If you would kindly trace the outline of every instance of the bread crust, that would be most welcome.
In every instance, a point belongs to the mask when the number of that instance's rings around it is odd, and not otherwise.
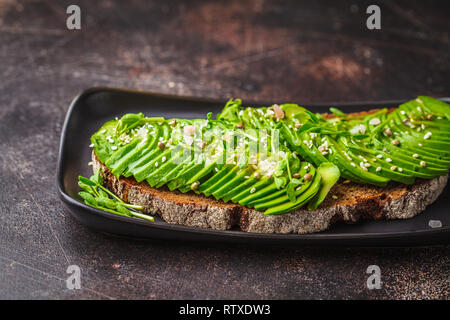
[[[300,209],[284,215],[264,215],[263,212],[251,209],[238,204],[228,203],[191,192],[183,193],[176,191],[170,191],[164,188],[152,188],[145,181],[139,183],[133,178],[116,178],[106,166],[100,162],[93,151],[92,156],[94,173],[99,169],[104,181],[105,186],[126,202],[144,206],[144,212],[153,215],[158,214],[166,223],[202,228],[209,228],[219,230],[226,230],[238,226],[242,231],[257,233],[284,233],[303,234],[323,231],[329,228],[331,224],[339,221],[354,223],[362,219],[378,220],[383,219],[405,219],[413,217],[422,212],[426,207],[437,199],[447,185],[448,175],[439,177],[429,180],[418,180],[414,185],[405,185],[392,183],[385,187],[377,187],[369,185],[362,185],[345,181],[337,184],[333,187],[325,200],[318,209],[311,211]]]

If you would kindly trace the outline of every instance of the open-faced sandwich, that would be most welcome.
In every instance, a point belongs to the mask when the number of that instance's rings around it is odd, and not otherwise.
[[[195,227],[225,230],[237,226],[243,231],[267,233],[311,233],[327,229],[331,223],[339,221],[354,222],[361,218],[370,219],[410,218],[421,212],[440,195],[446,185],[450,159],[450,104],[428,97],[421,96],[394,109],[378,109],[366,112],[346,114],[335,108],[330,108],[331,114],[317,114],[295,104],[283,104],[259,108],[243,107],[240,100],[230,100],[214,120],[210,113],[203,119],[166,119],[159,117],[146,117],[142,114],[126,114],[121,118],[107,122],[91,137],[92,159],[96,183],[104,185],[93,194],[99,196],[97,200],[83,192],[86,203],[115,212],[143,217],[158,214],[165,222]],[[91,179],[80,183],[87,191]],[[119,205],[112,203],[108,195],[120,201]],[[139,208],[144,214],[132,211]]]

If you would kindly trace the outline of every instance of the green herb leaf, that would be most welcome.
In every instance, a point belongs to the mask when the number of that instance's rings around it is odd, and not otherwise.
[[[100,169],[97,169],[96,173],[92,176],[91,176],[89,180],[90,180],[96,185],[102,185],[103,181],[102,177],[100,175]]]
[[[334,107],[331,107],[329,108],[330,112],[331,112],[336,115],[342,117],[347,117],[347,115],[339,109]]]
[[[283,177],[275,177],[274,180],[275,186],[278,188],[276,189],[280,189],[285,185],[286,181]]]
[[[123,213],[122,214],[131,216],[131,215],[129,210],[123,206],[119,204],[118,204],[116,208],[116,209],[119,213]]]
[[[295,188],[296,186],[292,182],[288,184],[286,191],[288,197],[291,202],[295,202],[296,200],[295,192]]]
[[[88,204],[92,206],[97,207],[98,205],[98,203],[92,194],[85,192],[78,192],[79,196]]]

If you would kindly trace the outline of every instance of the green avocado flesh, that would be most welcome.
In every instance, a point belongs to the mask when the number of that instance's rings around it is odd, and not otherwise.
[[[416,178],[430,179],[446,174],[450,166],[450,104],[429,97],[420,96],[416,99],[405,103],[394,110],[381,109],[360,116],[348,115],[334,107],[329,109],[335,116],[325,118],[295,104],[287,104],[256,108],[242,106],[239,99],[229,101],[214,120],[209,113],[205,119],[166,119],[159,117],[146,117],[142,114],[125,114],[122,118],[105,123],[90,139],[97,157],[117,177],[132,177],[139,182],[145,182],[152,187],[164,187],[182,192],[193,192],[227,202],[237,203],[271,215],[285,214],[305,206],[310,210],[318,208],[334,185],[342,178],[358,183],[385,186],[391,181],[406,184],[413,184]]]

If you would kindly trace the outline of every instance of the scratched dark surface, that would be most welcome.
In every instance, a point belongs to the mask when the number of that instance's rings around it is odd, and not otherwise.
[[[31,1],[4,0],[0,5],[0,298],[5,299],[263,299],[344,298],[449,299],[450,246],[410,248],[339,248],[255,247],[202,244],[131,241],[95,233],[77,222],[62,205],[56,192],[55,173],[61,127],[71,99],[81,90],[94,86],[126,87],[176,94],[219,98],[240,97],[246,100],[314,102],[377,100],[411,98],[419,94],[449,96],[449,10],[444,1],[355,2],[347,1],[210,1]],[[367,5],[376,3],[382,9],[382,30],[370,31],[365,27]],[[82,31],[66,30],[66,9],[69,4],[79,4],[82,14]],[[381,267],[382,290],[366,289],[366,268],[373,263]],[[66,289],[67,267],[73,264],[81,267],[81,290]]]

